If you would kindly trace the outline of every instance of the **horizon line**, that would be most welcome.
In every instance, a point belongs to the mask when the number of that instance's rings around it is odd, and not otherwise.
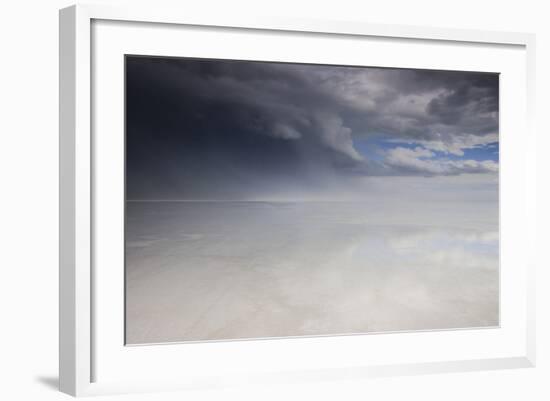
[[[339,202],[362,201],[357,199],[349,200],[308,200],[300,199],[290,200],[281,200],[257,199],[251,200],[229,199],[222,199],[218,200],[210,199],[127,199],[126,202],[210,202],[214,203],[231,202],[273,202],[271,203],[280,202]]]

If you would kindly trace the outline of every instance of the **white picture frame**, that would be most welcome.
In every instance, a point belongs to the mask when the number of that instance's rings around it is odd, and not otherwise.
[[[325,21],[246,17],[236,20],[217,15],[195,15],[184,10],[166,10],[151,8],[114,8],[107,6],[79,5],[60,10],[60,367],[60,390],[74,396],[125,392],[214,387],[247,383],[268,383],[459,371],[529,367],[535,365],[534,278],[535,260],[531,256],[535,233],[535,133],[532,127],[534,104],[534,35],[522,33],[491,32],[406,26],[379,25],[345,21]],[[521,298],[516,310],[498,330],[461,330],[440,334],[420,332],[400,334],[338,337],[319,339],[226,342],[186,349],[188,359],[207,359],[202,370],[177,365],[178,352],[168,352],[170,346],[160,345],[145,356],[145,346],[126,349],[121,342],[116,353],[106,344],[119,338],[114,320],[121,315],[104,316],[101,302],[94,301],[95,292],[111,279],[115,292],[117,279],[96,271],[98,260],[104,260],[95,251],[98,229],[98,200],[95,196],[97,170],[100,163],[109,163],[110,154],[97,154],[108,148],[94,141],[94,89],[92,81],[96,69],[104,68],[93,58],[105,43],[104,39],[93,40],[94,24],[105,22],[107,28],[99,36],[130,27],[113,27],[116,22],[149,24],[158,27],[148,33],[149,43],[139,46],[154,46],[158,39],[180,27],[265,33],[276,35],[281,34],[349,38],[380,38],[389,42],[401,40],[455,47],[458,52],[473,47],[484,53],[484,46],[513,50],[495,63],[510,59],[517,68],[510,67],[510,76],[516,74],[513,83],[521,95],[515,100],[525,107],[507,126],[521,129],[524,144],[516,146],[513,135],[503,136],[504,144],[511,151],[502,157],[501,177],[509,183],[500,197],[510,206],[500,210],[508,222],[503,244],[513,243],[518,234],[522,243],[512,250],[506,246],[503,256],[517,274],[501,284],[502,305],[507,306],[507,298]],[[401,358],[388,357],[388,349],[369,361],[359,352],[354,360],[336,358],[337,349],[370,346],[384,350],[401,345],[404,349],[435,341],[444,346],[452,342],[459,345],[452,356],[419,358],[412,353]],[[258,362],[248,355],[296,354],[303,358],[317,354],[321,346],[328,354],[301,364],[290,361],[272,361],[273,368],[245,368],[246,360],[250,364]],[[220,352],[228,359],[243,356],[244,364],[233,372],[234,360],[209,376],[210,356]],[[156,373],[145,370],[134,372],[130,367],[140,361],[145,365],[164,364]],[[125,49],[116,46],[127,39],[113,40],[111,50],[116,57]],[[103,375],[100,367],[113,365],[113,371]],[[505,167],[511,163],[521,167],[513,172]],[[142,25],[132,28],[138,37]],[[170,374],[178,369],[189,374]],[[119,227],[114,219],[112,224],[115,232]],[[496,344],[493,349],[486,349],[488,343]],[[116,111],[122,106],[114,99]],[[124,370],[125,374],[117,375],[115,371]],[[518,285],[514,289],[506,283]]]

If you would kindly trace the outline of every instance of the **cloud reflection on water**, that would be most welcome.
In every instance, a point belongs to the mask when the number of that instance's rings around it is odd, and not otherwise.
[[[418,223],[397,224],[388,217],[372,211],[362,203],[185,202],[178,203],[147,202],[128,204],[127,268],[127,342],[132,344],[177,341],[336,334],[494,326],[498,324],[498,231],[495,225],[464,226],[443,223],[440,219],[417,218]]]

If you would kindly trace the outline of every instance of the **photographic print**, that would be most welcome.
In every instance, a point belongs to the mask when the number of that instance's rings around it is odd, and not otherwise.
[[[379,333],[405,331],[498,327],[499,316],[499,77],[497,73],[144,56],[125,56],[125,164],[125,340],[127,345],[179,342]]]

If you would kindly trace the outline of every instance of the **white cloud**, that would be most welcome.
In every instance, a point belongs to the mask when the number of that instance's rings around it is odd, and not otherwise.
[[[386,152],[385,163],[391,167],[411,172],[429,175],[454,175],[468,173],[494,173],[498,172],[498,163],[492,160],[479,161],[470,159],[464,160],[459,160],[437,159],[431,150],[419,146],[413,149],[400,147],[392,148]]]
[[[363,157],[358,153],[354,147],[352,137],[352,130],[344,125],[343,121],[339,116],[326,113],[317,113],[314,118],[317,125],[320,138],[324,145],[331,149],[346,155],[356,161],[362,161]]]
[[[463,156],[466,149],[471,149],[481,147],[493,143],[498,142],[498,134],[494,133],[495,134],[481,135],[483,136],[469,134],[461,135],[447,135],[437,134],[436,139],[426,140],[405,140],[401,139],[391,140],[391,142],[398,143],[404,143],[412,145],[421,145],[426,148],[431,150],[459,156]]]

